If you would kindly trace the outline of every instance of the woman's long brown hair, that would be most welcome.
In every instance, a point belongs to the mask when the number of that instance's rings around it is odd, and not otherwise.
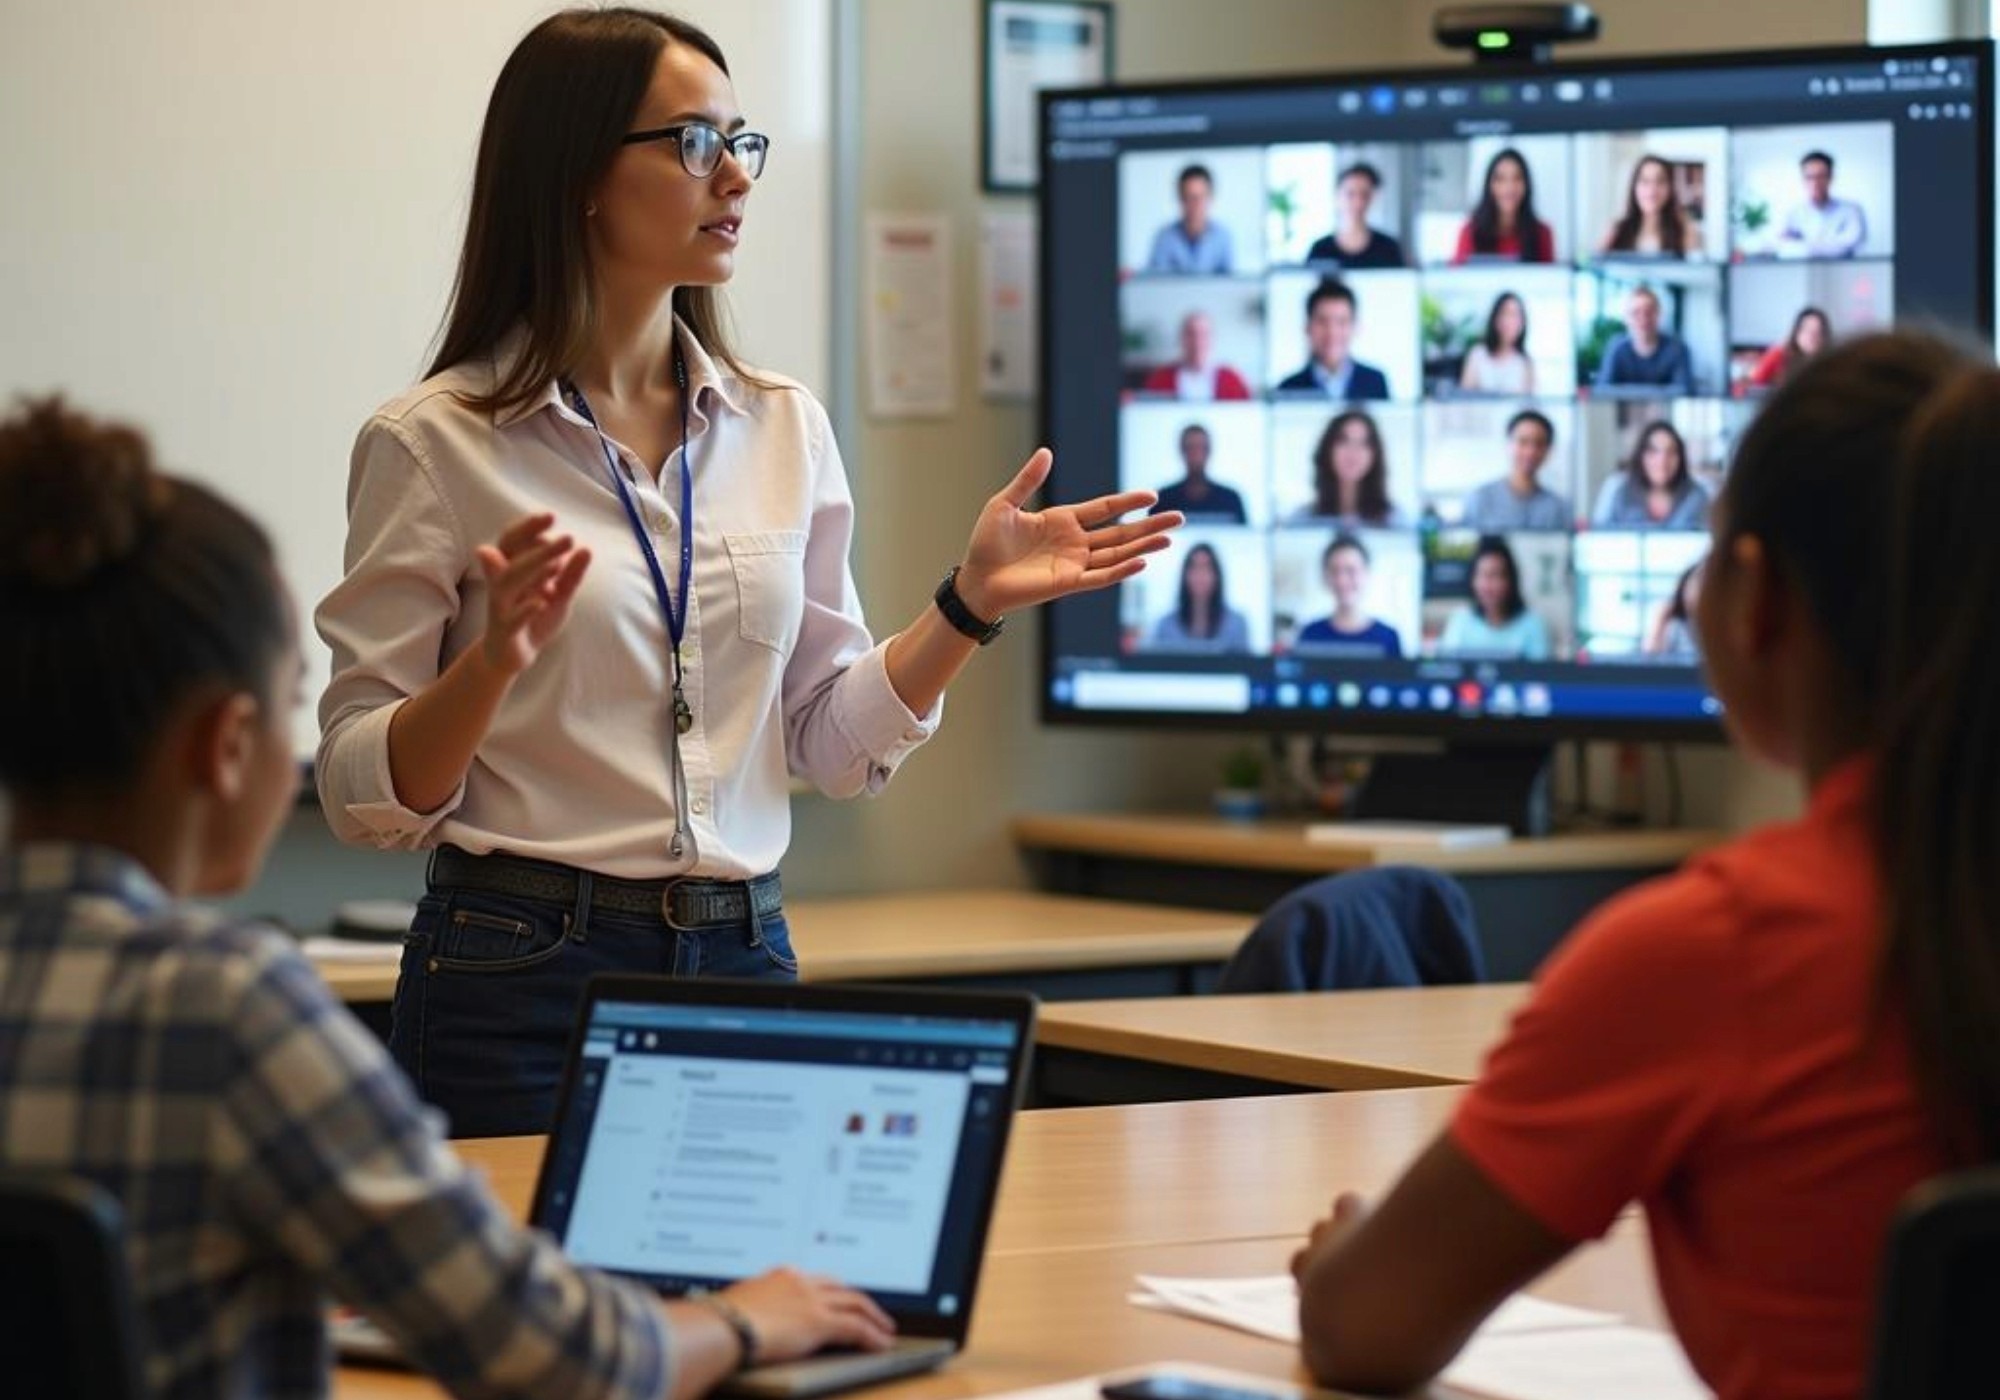
[[[722,50],[704,31],[682,20],[640,8],[564,10],[535,26],[509,55],[491,94],[478,149],[468,222],[449,309],[428,375],[491,353],[516,326],[526,334],[522,352],[504,367],[490,394],[469,399],[475,408],[499,414],[521,405],[573,368],[589,346],[599,316],[584,225],[586,205],[621,147],[668,43],[691,45],[727,74]],[[674,308],[704,350],[738,374],[757,382],[734,352],[719,291],[711,287],[679,287],[673,295]]]

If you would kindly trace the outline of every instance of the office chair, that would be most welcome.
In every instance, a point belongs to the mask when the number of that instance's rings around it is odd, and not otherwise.
[[[2000,1168],[1983,1168],[1933,1179],[1909,1193],[1892,1223],[1884,1260],[1867,1400],[1941,1400],[2000,1394],[2000,1351],[1992,1331],[2000,1312]]]
[[[1446,875],[1421,868],[1388,866],[1317,879],[1289,893],[1268,909],[1223,969],[1215,989],[1220,993],[1328,990],[1478,983],[1485,975],[1471,902],[1460,883]]]
[[[138,1323],[123,1243],[123,1214],[116,1199],[96,1184],[59,1173],[0,1169],[0,1372],[11,1395],[64,1397],[68,1400],[143,1400]]]

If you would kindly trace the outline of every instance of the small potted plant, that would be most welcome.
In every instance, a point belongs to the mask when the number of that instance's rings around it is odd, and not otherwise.
[[[1213,793],[1213,804],[1219,815],[1230,819],[1249,820],[1264,816],[1267,805],[1265,788],[1266,764],[1264,756],[1257,748],[1246,745],[1232,750],[1223,760],[1220,785]]]

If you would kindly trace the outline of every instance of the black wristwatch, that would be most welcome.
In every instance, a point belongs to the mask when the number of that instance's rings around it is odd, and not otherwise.
[[[739,1354],[736,1370],[747,1370],[757,1363],[760,1339],[748,1317],[732,1301],[713,1292],[698,1288],[688,1291],[687,1299],[704,1307],[717,1315],[733,1333],[738,1344]]]
[[[943,578],[933,596],[934,603],[945,618],[955,630],[982,646],[988,645],[999,636],[1004,626],[1004,618],[988,622],[976,617],[967,607],[954,586],[960,567],[954,566]]]

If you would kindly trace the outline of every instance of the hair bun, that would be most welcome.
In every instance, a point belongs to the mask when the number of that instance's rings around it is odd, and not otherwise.
[[[31,587],[58,590],[82,586],[106,568],[129,558],[139,547],[150,524],[163,512],[172,493],[172,483],[155,470],[147,438],[127,425],[98,421],[66,407],[59,396],[24,402],[17,413],[0,423],[0,580],[25,580]]]

